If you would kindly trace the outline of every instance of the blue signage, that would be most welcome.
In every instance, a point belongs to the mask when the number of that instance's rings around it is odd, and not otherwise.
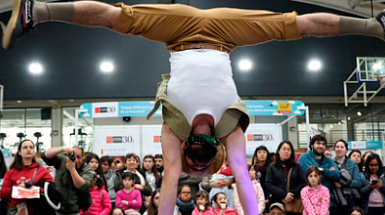
[[[81,117],[86,118],[116,117],[143,117],[147,116],[154,106],[154,102],[144,102],[120,102],[98,103],[87,103],[81,105]],[[294,101],[272,100],[267,101],[265,100],[245,100],[249,114],[250,115],[275,115],[279,116],[296,115],[303,115],[305,112],[305,107],[303,102],[299,101]],[[161,117],[161,108],[159,108],[153,116]]]

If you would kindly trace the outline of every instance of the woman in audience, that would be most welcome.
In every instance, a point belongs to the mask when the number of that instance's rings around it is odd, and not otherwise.
[[[147,195],[145,196],[151,195],[152,190],[145,178],[136,168],[139,165],[140,161],[137,155],[133,153],[128,153],[125,157],[125,164],[127,166],[123,168],[116,171],[115,186],[115,190],[117,191],[123,188],[122,179],[122,175],[124,172],[128,172],[132,173],[135,179],[135,189],[136,189],[142,192],[142,194]]]
[[[214,211],[214,214],[217,215],[237,215],[234,209],[230,207],[227,207],[227,198],[225,193],[221,192],[215,194],[212,200],[217,207]]]
[[[361,189],[362,207],[367,215],[373,215],[384,214],[385,212],[384,205],[385,207],[385,190],[384,183],[385,185],[385,180],[384,176],[382,172],[382,163],[381,159],[378,155],[373,153],[367,157],[364,175],[362,176],[363,186]]]
[[[188,186],[190,185],[185,185],[181,187],[181,188],[178,192],[178,196],[177,200],[176,205],[179,209],[180,214],[183,215],[191,215],[193,210],[194,210],[195,206],[194,200],[193,200],[190,187]]]
[[[265,199],[266,206],[269,202],[269,194],[267,191],[265,183],[267,169],[271,162],[271,159],[270,154],[268,150],[265,146],[262,145],[256,148],[252,158],[252,166],[255,166],[257,180],[259,180],[264,191]]]
[[[354,206],[356,206],[360,198],[359,191],[362,185],[361,182],[359,170],[356,162],[351,160],[346,157],[346,154],[348,150],[348,143],[341,139],[334,144],[334,148],[336,156],[333,160],[341,173],[341,177],[339,181],[334,183],[335,187],[331,188],[335,194],[334,196],[337,207],[331,207],[330,210],[331,214],[345,215],[349,215]],[[344,195],[338,195],[338,193],[342,193],[343,191]],[[346,176],[347,173],[351,176]],[[348,179],[351,178],[351,180]]]
[[[28,210],[28,214],[32,214],[34,209],[32,205],[27,205],[26,199],[20,199],[12,197],[12,190],[16,187],[20,187],[30,189],[37,189],[35,185],[38,181],[50,182],[54,182],[54,181],[48,170],[36,162],[35,153],[35,147],[34,143],[30,140],[25,140],[21,141],[19,145],[13,162],[10,166],[10,170],[6,172],[1,189],[0,194],[0,199],[4,200],[8,200],[8,214],[17,214],[18,210],[17,206],[19,205],[19,210],[24,203]],[[35,208],[36,210],[39,208]]]
[[[102,156],[101,159],[100,159],[104,177],[105,177],[106,181],[106,186],[111,202],[112,207],[115,208],[115,200],[116,192],[114,188],[114,181],[116,176],[111,168],[111,167],[114,162],[113,163],[113,159],[111,156],[105,155],[106,156]]]
[[[363,154],[362,159],[362,164],[363,172],[365,172],[366,162],[367,159],[369,155],[373,154],[373,152],[371,151],[367,151]]]
[[[90,152],[89,152],[84,161],[89,166],[100,176],[101,180],[103,180],[103,190],[104,188],[107,192],[108,190],[109,189],[105,186],[106,184],[106,180],[104,176],[102,167],[101,162],[98,155],[94,153]]]
[[[314,166],[309,166],[306,172],[306,182],[309,184],[301,190],[301,197],[304,208],[303,215],[329,215],[330,196],[329,189],[321,184],[321,172],[318,167]]]
[[[259,214],[263,214],[263,213],[265,209],[265,203],[264,192],[260,183],[257,179],[256,181],[256,175],[255,166],[248,165],[249,172],[255,192],[257,197]],[[234,207],[236,211],[237,215],[242,215],[244,214],[239,198],[236,185],[234,182],[233,185],[232,184],[234,190],[233,195],[233,201]]]
[[[348,158],[356,162],[357,165],[360,173],[363,172],[362,164],[361,151],[356,149],[354,149],[349,153],[348,157],[350,157]]]
[[[266,179],[266,185],[268,192],[272,195],[270,200],[273,202],[280,202],[286,204],[292,201],[297,198],[300,198],[300,191],[306,185],[304,173],[300,165],[295,162],[295,158],[293,144],[289,141],[283,141],[278,145],[276,156],[276,160],[268,167]],[[287,181],[290,180],[289,191],[287,191]],[[290,170],[292,172],[289,179]]]
[[[160,180],[160,176],[155,166],[155,160],[153,156],[149,154],[144,157],[143,162],[142,170],[145,174],[145,177],[148,182],[153,190],[160,187],[160,183],[159,185]]]
[[[90,192],[92,200],[92,203],[87,211],[83,211],[79,214],[84,215],[108,215],[110,212],[112,208],[111,202],[107,191],[104,189],[105,185],[103,180],[100,175],[99,175],[95,172],[93,180],[91,185]]]
[[[158,210],[160,194],[160,189],[156,189],[152,192],[149,205],[147,211],[143,214],[146,215],[158,215]]]

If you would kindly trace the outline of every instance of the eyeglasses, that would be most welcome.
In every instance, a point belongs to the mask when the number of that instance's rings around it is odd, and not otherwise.
[[[380,165],[378,164],[369,164],[370,167],[378,167]]]

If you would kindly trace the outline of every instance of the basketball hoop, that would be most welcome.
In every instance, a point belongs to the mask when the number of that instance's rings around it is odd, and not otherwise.
[[[377,77],[377,81],[380,82],[381,87],[384,86],[385,86],[385,75],[378,75]]]

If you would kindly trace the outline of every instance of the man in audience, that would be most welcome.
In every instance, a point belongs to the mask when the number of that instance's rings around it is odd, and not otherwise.
[[[316,135],[310,140],[309,150],[305,153],[301,155],[298,161],[303,170],[305,175],[309,166],[318,166],[322,174],[321,177],[321,184],[325,186],[329,189],[330,193],[331,202],[331,206],[335,206],[333,201],[334,197],[331,189],[334,182],[339,181],[340,177],[340,172],[336,167],[334,162],[329,158],[324,155],[325,150],[327,141],[325,137],[321,135]]]
[[[61,208],[56,214],[79,214],[80,209],[78,204],[78,200],[82,198],[82,194],[86,194],[88,193],[94,177],[94,172],[87,164],[83,163],[83,149],[78,147],[55,147],[47,150],[41,156],[43,160],[48,164],[46,165],[54,166],[56,170],[55,179],[55,183],[58,189],[62,194]],[[61,155],[64,151],[67,155]],[[73,161],[70,159],[74,159]]]
[[[285,214],[285,210],[283,204],[281,203],[275,203],[270,206],[268,215],[283,215]]]
[[[116,176],[113,171],[112,172],[111,166],[113,162],[113,158],[111,156],[105,155],[107,156],[102,156],[100,160],[101,162],[103,172],[106,180],[106,184],[113,209],[115,206],[115,200],[116,192],[114,188],[114,181]]]
[[[161,174],[163,174],[164,167],[163,164],[163,158],[162,154],[157,154],[153,157],[155,158],[155,163],[157,171]]]

